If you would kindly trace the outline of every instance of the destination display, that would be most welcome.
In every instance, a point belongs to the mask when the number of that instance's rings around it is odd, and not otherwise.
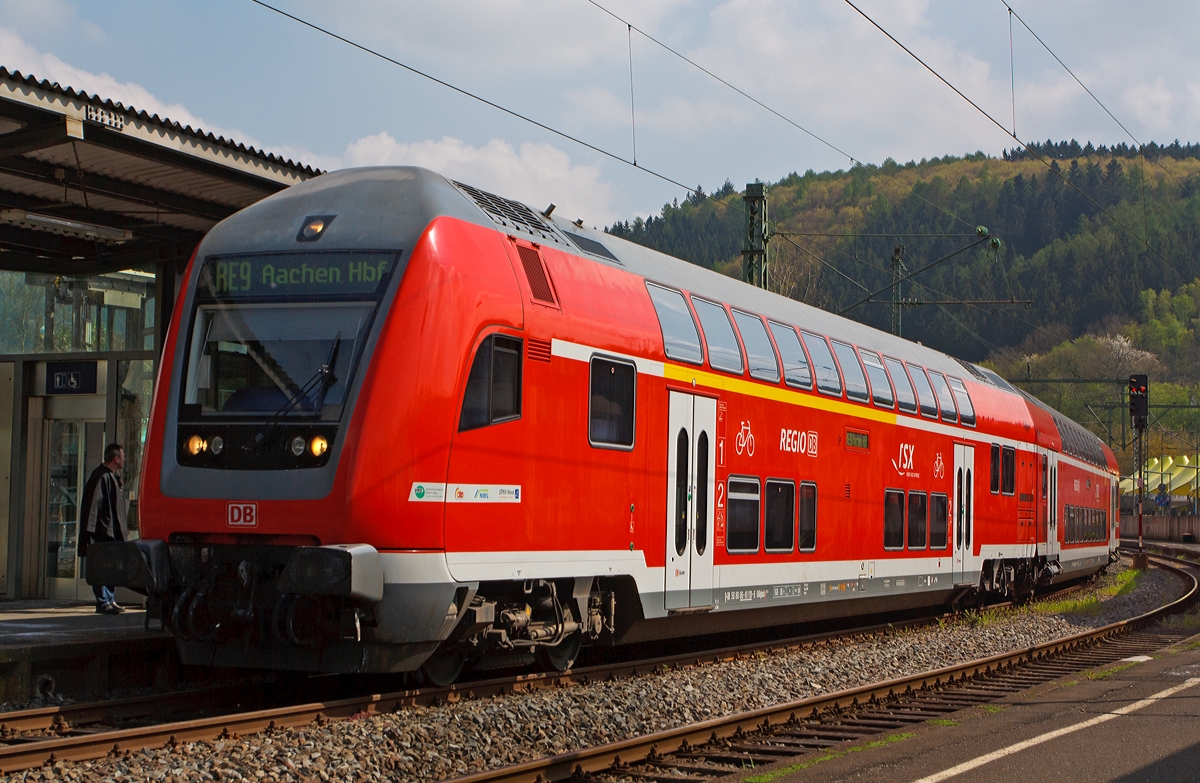
[[[206,259],[201,271],[200,291],[215,299],[270,298],[345,295],[349,294],[374,295],[381,291],[392,273],[398,253],[297,253],[215,257]]]

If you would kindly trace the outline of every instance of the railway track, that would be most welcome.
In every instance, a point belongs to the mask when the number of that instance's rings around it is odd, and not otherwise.
[[[342,719],[360,715],[390,712],[412,706],[445,703],[512,692],[520,692],[637,675],[650,672],[704,665],[767,653],[817,646],[839,640],[869,637],[936,623],[953,615],[944,614],[833,632],[574,669],[566,672],[535,673],[464,682],[443,688],[422,688],[229,713],[203,714],[219,710],[221,705],[254,703],[242,684],[207,691],[162,693],[118,700],[0,713],[0,772],[20,771],[58,760],[88,760],[102,757],[110,753],[161,747],[175,743],[249,734],[273,728],[304,726],[316,721]],[[1076,584],[1037,599],[1050,601],[1081,588]]]
[[[1195,604],[1200,594],[1199,568],[1195,562],[1155,555],[1156,560],[1184,578],[1189,587],[1184,597],[1143,615],[1055,641],[933,671],[725,717],[592,748],[456,778],[452,783],[532,783],[562,780],[603,782],[613,779],[684,783],[711,780],[786,760],[796,760],[846,742],[871,741],[963,709],[984,704],[1070,674],[1155,651],[1192,635],[1188,632],[1153,627],[1161,618]]]

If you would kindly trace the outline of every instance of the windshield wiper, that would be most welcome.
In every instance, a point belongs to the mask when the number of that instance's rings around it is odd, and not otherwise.
[[[283,406],[274,413],[268,421],[266,428],[255,437],[255,446],[263,444],[282,419],[304,400],[308,398],[310,393],[320,384],[319,399],[314,405],[314,411],[319,411],[323,405],[328,389],[339,379],[333,374],[343,335],[339,329],[335,337],[327,360]]]

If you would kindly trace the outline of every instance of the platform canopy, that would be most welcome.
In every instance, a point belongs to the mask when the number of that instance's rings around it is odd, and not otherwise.
[[[277,191],[322,173],[312,168],[119,103],[0,67],[0,269],[61,275],[85,275],[129,269],[154,271],[162,265],[173,267],[186,260],[205,232],[221,219]]]

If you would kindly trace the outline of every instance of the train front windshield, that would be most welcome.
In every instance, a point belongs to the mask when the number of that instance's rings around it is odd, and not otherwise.
[[[186,418],[220,416],[267,418],[283,415],[316,414],[340,410],[372,322],[396,260],[395,253],[330,253],[268,254],[206,259],[201,271],[185,374],[183,409]]]

